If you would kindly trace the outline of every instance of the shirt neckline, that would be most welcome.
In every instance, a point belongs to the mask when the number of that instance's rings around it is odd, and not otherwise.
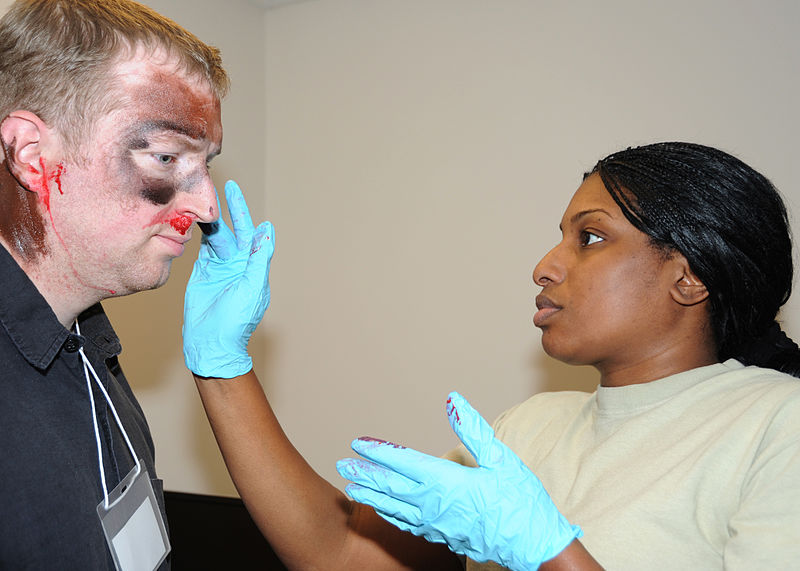
[[[741,368],[745,366],[733,359],[722,362],[689,370],[650,382],[619,387],[608,387],[598,386],[596,393],[596,399],[598,410],[601,414],[607,414],[611,415],[649,408],[709,379],[725,372]]]

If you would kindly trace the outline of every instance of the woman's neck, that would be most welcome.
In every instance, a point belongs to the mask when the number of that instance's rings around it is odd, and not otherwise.
[[[699,339],[695,337],[690,341],[671,346],[645,356],[638,358],[621,359],[610,362],[594,364],[601,376],[601,385],[607,387],[619,387],[650,382],[692,369],[713,364],[718,362],[715,345],[708,340]]]

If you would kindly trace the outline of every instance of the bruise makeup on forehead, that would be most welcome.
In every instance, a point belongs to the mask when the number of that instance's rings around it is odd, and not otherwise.
[[[46,255],[49,251],[45,241],[46,231],[43,215],[38,205],[40,198],[37,193],[24,188],[10,170],[14,157],[13,141],[10,145],[3,145],[4,156],[3,161],[0,165],[0,202],[2,206],[0,210],[0,234],[8,246],[14,249],[15,253],[28,262],[34,261],[37,257]]]
[[[160,71],[153,74],[148,82],[137,87],[132,94],[132,102],[138,107],[140,116],[148,118],[142,122],[143,135],[157,131],[168,131],[175,132],[197,141],[214,141],[221,140],[221,126],[219,121],[220,103],[208,90],[199,88],[180,74],[168,74]]]

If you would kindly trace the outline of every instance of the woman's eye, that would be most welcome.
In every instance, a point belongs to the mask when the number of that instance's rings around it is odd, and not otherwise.
[[[175,157],[173,155],[165,154],[155,154],[154,157],[162,166],[166,166],[171,165],[175,161]]]
[[[580,235],[580,242],[582,246],[588,246],[602,241],[605,239],[589,231],[582,231]]]

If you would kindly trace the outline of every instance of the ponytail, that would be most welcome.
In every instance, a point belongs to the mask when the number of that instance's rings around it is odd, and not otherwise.
[[[773,322],[765,334],[756,338],[749,344],[741,348],[740,354],[733,357],[746,365],[754,365],[778,370],[796,377],[800,377],[800,349],[796,343],[784,333],[777,322]]]

